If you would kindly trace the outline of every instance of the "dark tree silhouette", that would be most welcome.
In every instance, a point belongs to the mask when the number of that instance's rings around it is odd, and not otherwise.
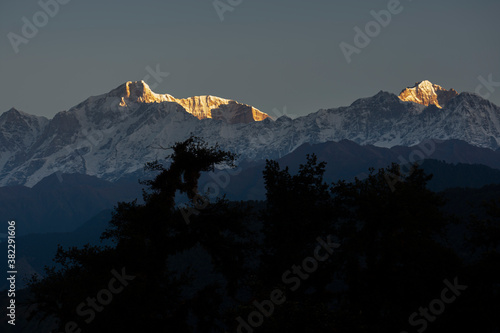
[[[168,169],[155,162],[148,164],[147,169],[159,172],[153,180],[145,182],[151,191],[144,193],[144,204],[132,203],[118,203],[108,229],[101,238],[112,241],[113,246],[85,247],[81,249],[58,250],[56,261],[63,266],[59,269],[47,267],[44,279],[34,276],[29,286],[33,296],[32,302],[37,305],[37,312],[57,319],[59,331],[64,331],[67,325],[76,325],[86,332],[132,332],[155,331],[162,327],[171,332],[211,332],[221,325],[223,318],[221,309],[235,294],[244,273],[247,230],[242,221],[248,216],[245,209],[230,206],[226,200],[220,199],[213,203],[207,203],[204,208],[190,218],[188,225],[175,201],[175,193],[186,193],[191,200],[196,200],[198,195],[197,184],[201,172],[213,170],[216,165],[234,166],[235,154],[220,150],[218,146],[210,147],[199,138],[192,137],[174,145]],[[120,292],[113,295],[112,301],[101,305],[105,292],[100,293],[117,274],[124,274],[128,279]],[[91,302],[98,302],[93,311],[87,297],[97,298]],[[77,310],[81,303],[86,313]]]
[[[326,292],[326,285],[331,282],[331,275],[325,270],[334,261],[322,262],[318,271],[310,274],[304,279],[292,272],[289,277],[283,278],[283,274],[295,265],[300,266],[305,258],[313,256],[315,249],[318,245],[317,238],[335,234],[334,227],[335,216],[333,211],[329,186],[323,180],[326,163],[317,161],[317,156],[307,154],[306,163],[300,166],[296,175],[291,175],[288,168],[281,169],[277,162],[268,160],[263,174],[267,193],[266,208],[261,212],[262,226],[262,238],[260,266],[251,283],[251,291],[253,298],[259,301],[269,300],[271,290],[280,289],[286,298],[285,304],[276,305],[272,315],[255,331],[262,332],[316,332],[321,331],[334,332],[333,318],[327,304],[327,299],[332,296]],[[241,306],[233,315],[247,319],[249,314],[256,310],[254,303]]]
[[[443,242],[447,220],[440,208],[444,203],[440,196],[427,189],[426,185],[431,177],[415,166],[408,174],[404,174],[396,163],[386,169],[375,170],[371,169],[368,178],[362,180],[356,179],[353,183],[337,182],[332,187],[336,210],[341,215],[341,224],[340,228],[342,273],[346,288],[341,300],[343,315],[351,321],[346,323],[346,331],[359,332],[390,331],[400,331],[408,328],[408,318],[410,314],[436,297],[442,288],[443,279],[453,279],[459,272],[460,262],[458,258]],[[442,321],[434,327],[441,327]]]
[[[143,194],[144,202],[119,203],[102,238],[113,245],[64,249],[59,247],[55,260],[59,267],[47,268],[45,278],[34,276],[29,286],[37,310],[33,318],[56,320],[58,331],[138,332],[164,330],[171,332],[316,332],[320,331],[346,333],[420,331],[433,332],[464,331],[498,332],[500,325],[493,320],[500,309],[498,304],[500,273],[500,201],[492,201],[485,206],[486,214],[465,221],[443,214],[443,197],[429,190],[426,183],[432,178],[416,165],[405,174],[397,164],[378,170],[371,169],[367,178],[326,184],[323,179],[326,164],[318,161],[316,155],[307,155],[306,161],[294,175],[274,161],[267,160],[263,174],[268,198],[259,211],[249,202],[229,202],[224,197],[210,203],[198,190],[198,179],[203,172],[213,171],[216,165],[234,166],[235,155],[207,145],[203,140],[193,137],[173,146],[168,168],[157,161],[148,164],[145,168],[158,173],[152,180],[144,182],[150,189]],[[446,281],[456,281],[468,287],[439,315],[431,319],[409,322],[411,316],[442,297]],[[449,246],[447,235],[452,222],[468,224],[466,244],[471,251],[470,258]],[[320,247],[322,255],[329,254],[305,270],[304,262],[315,256],[319,239],[333,241],[341,245],[332,252]],[[241,318],[246,321],[253,312],[265,318],[257,327],[241,326]],[[185,194],[189,200],[188,209],[197,209],[186,218],[185,206],[176,206],[178,194]],[[285,300],[270,307],[271,292],[280,290]],[[123,287],[108,300],[105,290],[116,290],[120,281]],[[265,309],[256,307],[256,303],[267,304]]]

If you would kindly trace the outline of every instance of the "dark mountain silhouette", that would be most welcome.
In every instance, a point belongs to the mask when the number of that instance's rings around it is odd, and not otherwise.
[[[313,145],[308,143],[304,144],[291,153],[277,160],[280,165],[289,167],[292,172],[296,172],[305,154],[316,154],[319,160],[327,162],[326,170],[324,176],[326,181],[331,182],[341,179],[352,180],[356,177],[361,178],[366,177],[369,168],[383,168],[393,162],[403,165],[407,165],[414,161],[421,161],[425,159],[432,159],[441,161],[451,164],[463,164],[456,168],[452,165],[437,164],[430,162],[422,166],[429,173],[437,172],[446,176],[435,181],[431,180],[429,187],[434,190],[440,190],[453,187],[479,187],[499,181],[500,153],[490,149],[476,147],[460,140],[436,141],[430,141],[418,146],[408,147],[398,146],[391,148],[383,148],[370,145],[363,146],[348,140],[343,140],[339,142],[329,142]],[[258,200],[264,197],[264,184],[261,178],[264,162],[260,162],[242,171],[239,175],[231,176],[229,184],[224,190],[231,199],[254,199]],[[212,177],[206,176],[201,179],[202,184],[213,181]]]
[[[17,220],[17,234],[22,235],[30,233],[51,232],[71,232],[104,209],[112,209],[118,201],[132,200],[141,197],[141,186],[136,179],[124,179],[114,183],[91,176],[75,174],[54,174],[47,177],[33,187],[16,186],[0,187],[0,215],[6,219]]]

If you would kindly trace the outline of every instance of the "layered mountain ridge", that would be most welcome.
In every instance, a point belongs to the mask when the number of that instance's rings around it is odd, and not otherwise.
[[[170,152],[161,149],[194,135],[204,138],[210,144],[219,143],[222,148],[240,154],[241,160],[255,160],[285,156],[305,143],[313,144],[347,139],[363,145],[371,144],[379,147],[412,146],[429,139],[444,140],[461,140],[475,146],[497,150],[500,146],[500,108],[475,94],[461,93],[448,98],[432,85],[433,93],[424,98],[419,93],[425,89],[415,89],[415,97],[402,97],[382,91],[371,97],[358,99],[349,106],[323,110],[293,119],[284,116],[274,120],[255,108],[238,102],[211,96],[199,96],[181,100],[167,94],[156,94],[142,81],[130,81],[106,94],[89,98],[68,111],[60,112],[51,120],[10,110],[0,116],[0,186],[11,185],[33,186],[43,178],[56,172],[87,174],[113,181],[142,169],[146,162],[164,158]],[[426,82],[418,85],[424,87],[430,85]],[[438,105],[429,102],[436,99]],[[416,101],[404,101],[412,98]]]

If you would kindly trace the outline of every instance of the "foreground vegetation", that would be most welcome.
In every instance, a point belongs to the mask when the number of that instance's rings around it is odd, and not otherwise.
[[[222,198],[210,203],[198,190],[198,180],[202,172],[213,171],[215,165],[234,166],[235,156],[194,138],[174,145],[168,169],[157,162],[148,164],[147,168],[157,173],[144,194],[144,204],[133,202],[118,204],[103,239],[113,241],[112,246],[88,246],[81,248],[59,249],[55,259],[61,268],[47,268],[45,277],[34,276],[29,285],[32,321],[55,320],[58,332],[136,332],[158,331],[158,326],[169,332],[441,332],[455,331],[498,332],[500,327],[498,320],[500,283],[500,200],[485,203],[482,216],[467,218],[443,213],[443,197],[426,188],[430,177],[417,167],[405,174],[394,164],[385,169],[371,170],[367,179],[327,184],[322,180],[326,165],[311,154],[295,175],[268,160],[263,174],[267,193],[266,203],[245,202],[233,203]],[[188,207],[175,204],[181,196],[188,198]],[[452,237],[466,228],[467,238]]]

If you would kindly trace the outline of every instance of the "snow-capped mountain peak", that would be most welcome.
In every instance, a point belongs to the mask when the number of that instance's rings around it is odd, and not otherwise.
[[[425,81],[417,82],[413,87],[409,87],[405,89],[400,93],[399,98],[403,101],[412,102],[427,106],[431,105],[435,105],[439,108],[443,108],[452,98],[458,96],[458,92],[453,89],[447,90],[440,86],[432,83],[427,80],[423,80]]]
[[[142,81],[129,81],[117,88],[118,91],[121,95],[122,103],[126,105],[126,100],[142,103],[159,103],[167,101],[174,101],[175,98],[173,96],[166,94],[161,95],[153,92],[150,88],[146,82],[141,80]]]
[[[189,113],[201,120],[209,118],[224,120],[229,123],[248,123],[254,121],[262,121],[270,116],[249,105],[243,104],[236,101],[209,95],[196,96],[180,99],[168,94],[159,94],[152,91],[146,82],[142,81],[128,81],[104,96],[107,98],[111,97],[119,98],[119,106],[124,107],[130,107],[134,104],[173,102],[178,104],[182,107]]]
[[[382,91],[371,97],[359,99],[349,106],[323,110],[293,119],[282,117],[275,121],[251,106],[213,96],[198,96],[182,99],[155,93],[142,81],[126,83],[106,94],[89,98],[68,111],[60,112],[51,120],[22,113],[13,109],[0,115],[0,186],[19,184],[32,186],[45,177],[56,172],[88,174],[113,181],[142,169],[144,163],[165,158],[166,152],[157,147],[169,147],[175,142],[183,141],[193,134],[240,155],[241,160],[253,161],[284,156],[305,143],[313,144],[347,139],[360,144],[368,144],[381,147],[412,146],[429,139],[446,140],[462,140],[476,146],[497,150],[500,146],[500,107],[473,93],[457,93],[453,90],[446,90],[427,81],[420,82],[399,96]]]

